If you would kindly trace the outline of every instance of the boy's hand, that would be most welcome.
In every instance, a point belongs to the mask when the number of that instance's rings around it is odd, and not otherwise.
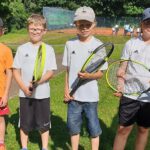
[[[120,92],[116,92],[112,94],[117,97],[122,97],[122,93]]]
[[[3,96],[0,100],[0,107],[5,107],[7,105],[8,101],[8,96]]]
[[[68,101],[75,99],[68,94],[70,93],[69,89],[65,89],[64,96],[64,101],[65,103],[70,102]]]
[[[23,88],[23,91],[26,96],[31,96],[33,92],[33,91],[28,90],[32,87],[30,86],[28,87]]]
[[[85,72],[83,73],[84,72],[79,72],[78,75],[79,78],[84,79],[90,79],[90,73]]]

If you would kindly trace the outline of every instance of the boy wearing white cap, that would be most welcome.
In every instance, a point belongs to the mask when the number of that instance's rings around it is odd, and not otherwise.
[[[80,71],[82,66],[88,57],[95,48],[102,44],[102,42],[94,37],[92,34],[93,30],[96,25],[95,13],[94,12],[92,8],[84,6],[77,9],[75,13],[74,19],[74,23],[76,27],[77,31],[77,37],[71,40],[67,41],[65,47],[63,60],[62,64],[67,67],[66,68],[65,90],[64,95],[65,102],[68,102],[68,107],[67,124],[71,139],[72,150],[77,150],[78,148],[83,115],[84,113],[87,120],[87,126],[89,134],[91,138],[91,149],[94,150],[98,150],[99,148],[99,135],[100,135],[102,131],[99,122],[97,111],[98,102],[99,98],[99,95],[97,83],[97,79],[100,79],[103,75],[102,69],[103,70],[107,69],[107,65],[103,65],[103,67],[98,71],[94,73],[81,73]],[[85,84],[78,88],[72,98],[69,94],[70,91],[73,83],[77,77],[84,79],[91,79],[93,80]]]
[[[122,98],[120,98],[119,113],[119,125],[117,131],[117,132],[114,143],[113,150],[124,150],[129,135],[135,123],[137,124],[137,135],[135,145],[135,150],[143,150],[145,149],[148,137],[150,124],[150,116],[149,118],[150,110],[150,92],[146,92],[148,93],[143,93],[140,97],[136,96],[126,95],[122,95],[119,93],[115,93],[117,97],[118,96]],[[141,23],[142,35],[141,37],[131,39],[126,43],[122,53],[122,59],[129,59],[141,62],[141,63],[146,65],[146,66],[150,67],[150,54],[149,56],[150,50],[150,8],[148,8],[144,10]],[[132,67],[132,63],[131,63],[126,64],[125,70],[128,69],[129,73],[138,76],[142,74],[141,70],[138,69],[140,68]],[[146,73],[148,74],[143,74],[143,76],[149,79],[150,74]],[[128,88],[132,89],[132,84],[130,88],[129,86]]]

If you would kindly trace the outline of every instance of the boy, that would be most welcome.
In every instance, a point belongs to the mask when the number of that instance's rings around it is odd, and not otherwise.
[[[50,104],[49,102],[50,94],[49,79],[51,79],[53,75],[53,70],[57,69],[54,51],[52,47],[42,42],[42,38],[46,33],[46,19],[42,16],[37,14],[33,14],[28,18],[27,23],[28,23],[27,27],[30,39],[30,41],[25,44],[21,45],[18,49],[14,60],[13,68],[13,73],[16,80],[20,88],[19,94],[20,100],[20,121],[19,119],[20,127],[20,131],[22,150],[27,150],[28,134],[31,130],[36,129],[40,131],[42,143],[42,150],[47,150],[48,148],[49,129],[50,125]],[[38,81],[36,89],[31,90],[30,87],[34,86],[31,84],[34,67],[37,54],[39,48],[41,44],[46,46],[45,47],[46,55],[44,68],[43,73],[41,79]]]
[[[122,95],[119,93],[115,93],[116,96],[120,96],[121,98],[119,109],[119,125],[115,139],[113,149],[116,150],[121,150],[125,149],[126,142],[129,135],[135,123],[137,124],[137,135],[135,145],[135,150],[143,150],[145,149],[148,137],[150,124],[150,116],[149,118],[150,110],[150,100],[149,93],[143,94],[140,97],[136,96]],[[137,38],[134,38],[128,41],[125,46],[123,50],[122,57],[122,59],[129,59],[137,61],[142,63],[149,67],[150,67],[150,57],[149,53],[150,47],[150,8],[148,8],[144,10],[142,20],[141,22],[142,36]],[[132,64],[121,64],[125,66],[125,71],[128,66],[128,72],[138,77],[142,72],[137,68],[132,67]],[[150,75],[149,73],[142,75],[145,77],[149,80],[150,80]]]
[[[10,88],[12,76],[12,68],[13,58],[11,50],[6,46],[4,44],[0,43],[0,150],[6,150],[4,142],[5,134],[5,121],[4,116],[9,114],[8,101],[9,90]],[[4,33],[3,22],[1,18],[0,19],[0,35],[1,37]]]
[[[65,87],[64,98],[66,102],[70,102],[68,104],[68,110],[67,125],[71,136],[71,140],[72,150],[76,150],[78,149],[79,141],[79,136],[81,128],[83,112],[85,114],[87,121],[88,126],[89,134],[91,138],[91,144],[92,150],[98,150],[99,146],[99,136],[102,132],[100,126],[98,117],[97,110],[99,95],[97,83],[97,79],[101,78],[103,74],[102,70],[105,70],[107,67],[106,63],[100,70],[95,73],[83,73],[78,71],[80,71],[82,66],[88,57],[95,48],[102,44],[103,43],[91,35],[96,24],[95,15],[95,14],[92,8],[84,6],[77,9],[75,13],[74,19],[74,23],[76,27],[77,31],[77,38],[71,40],[67,42],[65,47],[63,60],[62,64],[67,67],[66,68],[66,72]],[[71,87],[78,75],[79,78],[86,79],[93,79],[93,80],[82,86],[78,88],[76,92],[74,93],[73,97],[70,97],[69,93],[71,89]]]

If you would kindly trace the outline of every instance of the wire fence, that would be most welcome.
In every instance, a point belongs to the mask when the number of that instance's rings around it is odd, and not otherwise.
[[[43,14],[47,20],[48,29],[50,30],[57,29],[71,28],[73,27],[73,23],[74,11],[69,10],[56,7],[43,7]],[[97,22],[97,26],[100,27],[112,27],[116,24],[117,24],[121,27],[122,27],[126,24],[129,24],[135,27],[138,27],[141,18],[139,17],[98,17],[96,18]]]

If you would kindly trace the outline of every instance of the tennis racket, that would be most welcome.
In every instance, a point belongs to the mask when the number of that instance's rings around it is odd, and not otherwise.
[[[34,66],[34,70],[32,80],[32,87],[29,87],[29,90],[32,91],[36,88],[38,84],[37,84],[38,82],[41,78],[43,73],[45,62],[46,54],[46,50],[45,45],[43,42],[39,47],[36,58]]]
[[[93,73],[97,71],[98,71],[98,70],[108,59],[112,53],[114,49],[114,47],[113,43],[108,43],[110,42],[106,43],[105,43],[97,47],[87,59],[82,67],[82,68],[80,72],[84,72]],[[70,93],[70,97],[71,96],[75,93],[78,88],[84,84],[85,84],[90,81],[92,80],[86,79],[76,78],[75,82],[73,84],[72,89]]]
[[[112,89],[116,92],[119,92],[123,94],[124,95],[128,95],[135,96],[139,98],[143,93],[148,93],[146,92],[150,91],[150,68],[148,67],[144,64],[140,62],[132,60],[128,59],[130,60],[120,60],[116,61],[109,65],[109,66],[106,72],[106,80],[111,89]]]

